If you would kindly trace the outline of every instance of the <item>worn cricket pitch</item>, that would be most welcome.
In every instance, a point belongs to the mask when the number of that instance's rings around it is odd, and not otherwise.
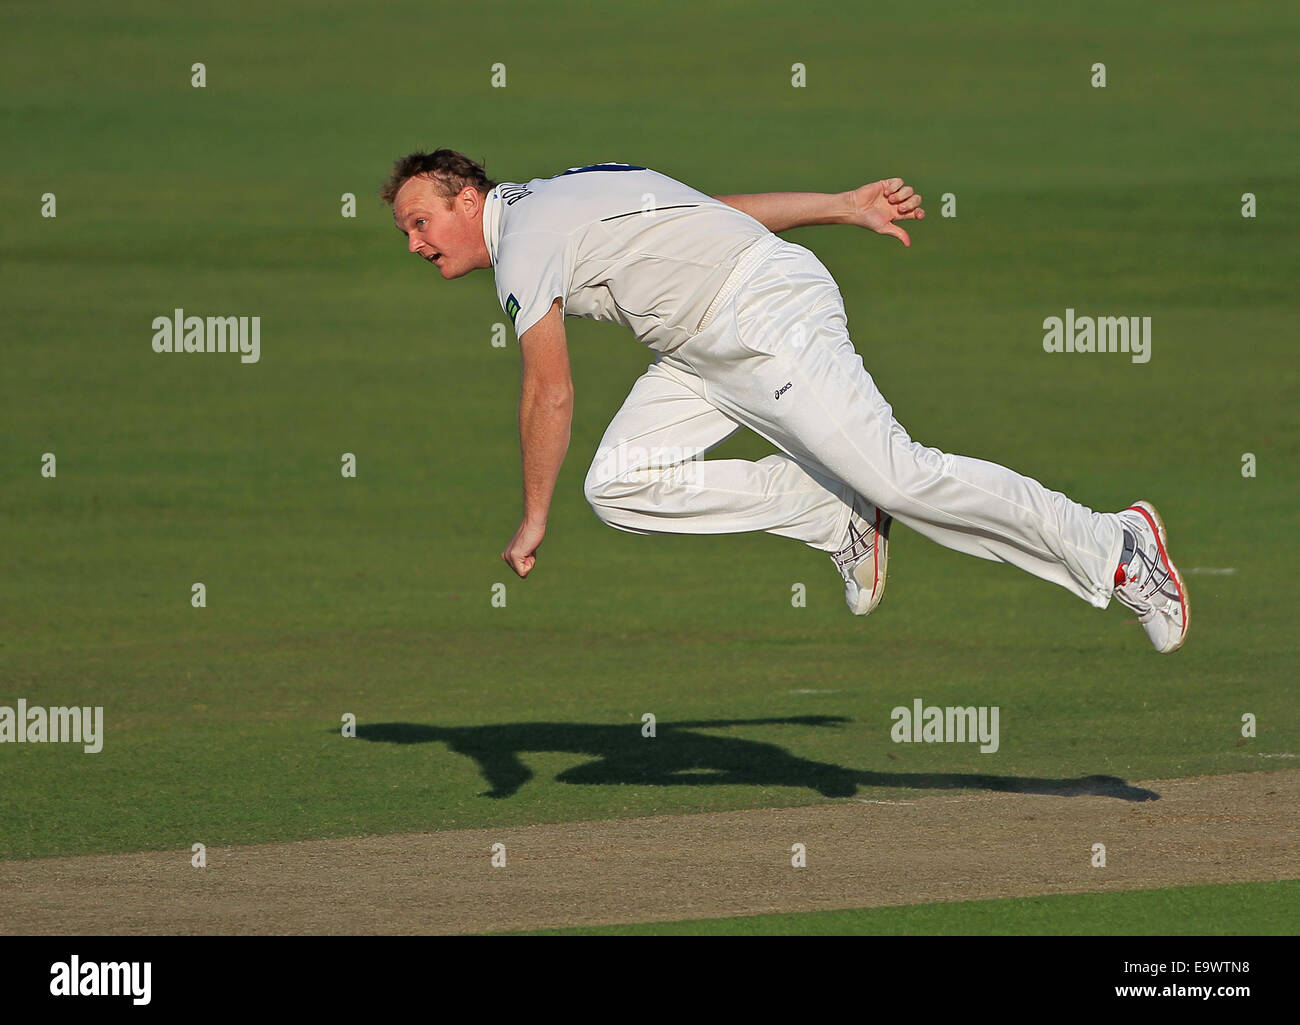
[[[191,867],[189,850],[0,862],[0,887],[7,894],[0,934],[379,934],[464,933],[679,919],[1300,878],[1300,848],[1296,847],[1300,773],[1279,771],[1143,782],[1160,800],[1132,803],[1105,797],[1053,797],[998,793],[898,794],[895,801],[849,799],[804,807],[412,834],[208,849],[206,869]],[[793,844],[806,846],[807,867],[791,867]],[[505,844],[506,866],[492,867],[492,845]],[[1106,845],[1106,867],[1091,867],[1096,843]]]

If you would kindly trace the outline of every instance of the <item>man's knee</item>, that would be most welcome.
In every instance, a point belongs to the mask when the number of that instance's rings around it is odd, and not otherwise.
[[[610,525],[618,525],[620,512],[635,495],[638,482],[636,478],[640,470],[638,455],[624,445],[616,448],[601,450],[591,464],[584,482],[584,496],[598,519]]]
[[[608,523],[613,516],[616,508],[613,498],[613,482],[593,472],[589,472],[584,483],[584,496],[595,514],[603,522]]]
[[[643,512],[648,511],[652,504],[646,496],[648,491],[656,485],[667,484],[687,485],[696,483],[705,449],[700,447],[618,445],[598,452],[589,469],[584,482],[584,495],[598,517],[607,523],[617,521],[619,509],[632,509]]]

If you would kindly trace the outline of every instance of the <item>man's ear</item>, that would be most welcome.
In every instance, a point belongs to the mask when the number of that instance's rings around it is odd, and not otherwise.
[[[474,216],[483,204],[483,198],[475,188],[471,186],[467,186],[459,195],[463,209],[468,216]]]

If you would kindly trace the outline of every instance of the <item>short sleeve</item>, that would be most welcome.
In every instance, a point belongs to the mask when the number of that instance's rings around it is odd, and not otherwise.
[[[495,271],[496,285],[501,306],[514,326],[518,338],[545,316],[557,297],[566,306],[569,288],[566,266],[566,237],[552,232],[531,232],[511,235],[503,240],[502,249]]]

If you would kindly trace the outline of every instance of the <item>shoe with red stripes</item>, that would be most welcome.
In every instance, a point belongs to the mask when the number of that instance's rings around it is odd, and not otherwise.
[[[1136,613],[1154,647],[1161,653],[1172,653],[1184,644],[1189,624],[1189,607],[1187,590],[1181,576],[1169,557],[1165,525],[1153,505],[1141,500],[1119,514],[1124,530],[1123,549],[1114,580],[1114,597]]]
[[[855,496],[849,523],[845,547],[830,555],[846,584],[845,599],[850,611],[859,616],[865,616],[875,609],[882,599],[886,581],[888,537],[893,518],[868,502]]]

